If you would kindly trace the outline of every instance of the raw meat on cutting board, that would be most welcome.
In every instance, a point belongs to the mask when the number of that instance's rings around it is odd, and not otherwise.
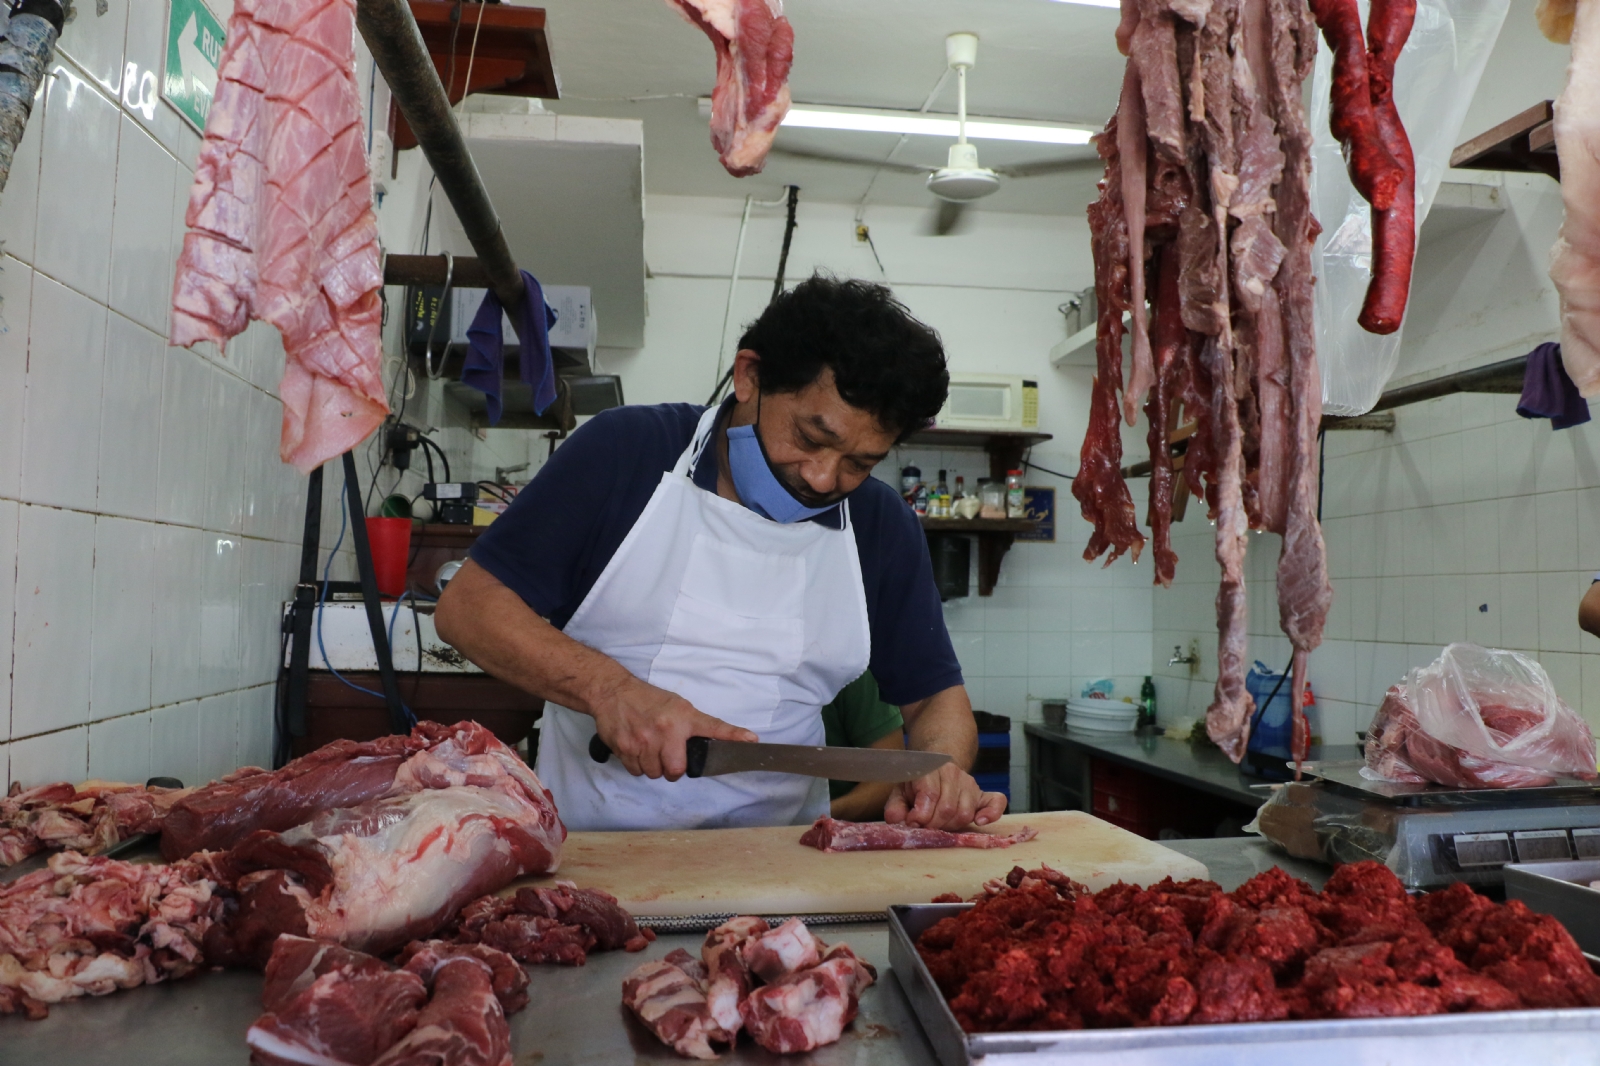
[[[738,178],[760,173],[780,123],[790,108],[790,94],[787,82],[793,54],[793,31],[782,13],[781,0],[668,0],[685,19],[702,30],[716,49],[717,75],[712,97],[711,140],[727,172]]]
[[[254,318],[272,323],[282,334],[287,362],[279,393],[284,404],[280,457],[305,473],[363,441],[389,412],[381,377],[381,263],[355,75],[354,0],[235,0],[186,216],[186,232],[174,283],[171,342],[182,347],[209,340],[223,347]]]
[[[966,899],[995,874],[997,851],[959,848],[913,851],[822,853],[797,845],[795,826],[641,832],[573,832],[563,844],[561,877],[615,896],[624,910],[644,921],[646,917],[719,914],[881,913],[887,906],[953,891]],[[1039,833],[1035,840],[1005,853],[1032,864],[1047,864],[1097,888],[1119,880],[1147,885],[1169,875],[1179,878],[1205,876],[1201,863],[1082,812],[1049,812],[1003,817],[989,829],[999,833],[1015,832],[1025,824]],[[554,879],[528,879],[519,885],[548,885]]]
[[[881,823],[853,823],[822,816],[800,838],[801,844],[827,852],[937,849],[958,847],[983,849],[1008,847],[1034,839],[1038,834],[1025,826],[1011,835],[980,832],[954,832]]]

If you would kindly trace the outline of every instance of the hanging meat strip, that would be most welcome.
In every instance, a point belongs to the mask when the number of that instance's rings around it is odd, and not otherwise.
[[[1189,335],[1180,314],[1179,282],[1181,259],[1177,242],[1168,242],[1158,251],[1156,312],[1152,333],[1155,373],[1154,384],[1144,410],[1149,424],[1148,440],[1152,463],[1148,524],[1151,528],[1156,582],[1167,588],[1172,582],[1178,557],[1171,547],[1171,526],[1175,475],[1169,443],[1169,430],[1175,393],[1180,389],[1179,377],[1187,368]]]
[[[253,318],[271,322],[282,334],[287,361],[280,389],[283,405],[280,457],[305,473],[365,440],[389,412],[381,379],[380,252],[362,131],[360,96],[355,83],[354,0],[295,4],[279,0],[239,0],[234,4],[186,216],[187,230],[174,284],[171,343],[185,347],[206,339],[221,347]]]
[[[1219,453],[1216,514],[1216,558],[1222,573],[1216,600],[1218,620],[1218,672],[1212,704],[1207,708],[1206,723],[1208,736],[1236,763],[1242,756],[1248,739],[1249,723],[1254,704],[1244,684],[1248,653],[1247,600],[1243,574],[1247,529],[1242,494],[1243,479],[1241,438],[1230,353],[1218,340],[1208,339],[1204,357],[1214,381],[1213,406]]]
[[[1320,425],[1322,388],[1316,357],[1310,252],[1320,227],[1311,214],[1309,192],[1312,138],[1301,100],[1301,86],[1310,73],[1315,58],[1315,30],[1303,6],[1292,0],[1267,0],[1273,68],[1272,102],[1286,159],[1278,191],[1276,231],[1286,251],[1274,285],[1281,301],[1290,363],[1292,412],[1291,453],[1283,544],[1277,571],[1280,626],[1294,646],[1291,707],[1294,715],[1293,750],[1298,764],[1309,748],[1309,734],[1302,706],[1308,656],[1320,643],[1333,592],[1327,574],[1325,547],[1317,514],[1319,476],[1317,439]]]
[[[1550,273],[1561,298],[1562,360],[1566,370],[1585,397],[1600,394],[1600,6],[1592,0],[1578,2],[1571,31],[1571,57],[1566,84],[1555,105],[1554,128],[1560,163],[1565,216],[1554,250]]]
[[[1091,396],[1089,423],[1080,455],[1080,470],[1072,485],[1084,518],[1095,527],[1083,556],[1091,561],[1110,550],[1106,566],[1130,549],[1136,562],[1145,542],[1138,528],[1133,500],[1121,473],[1122,454],[1118,397],[1122,384],[1123,313],[1129,308],[1128,231],[1122,200],[1123,185],[1118,147],[1120,138],[1118,118],[1114,116],[1095,143],[1108,168],[1099,186],[1100,196],[1087,210],[1095,269],[1098,314],[1096,347],[1097,371]]]
[[[1382,142],[1375,117],[1367,57],[1367,45],[1363,35],[1356,0],[1310,0],[1310,10],[1334,54],[1330,129],[1342,145],[1352,184],[1375,209],[1386,210],[1393,204],[1405,170]]]

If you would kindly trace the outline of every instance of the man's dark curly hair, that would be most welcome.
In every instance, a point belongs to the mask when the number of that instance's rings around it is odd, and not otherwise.
[[[885,286],[854,279],[839,279],[819,273],[778,296],[740,338],[739,347],[760,354],[759,382],[763,392],[792,393],[812,384],[825,367],[831,369],[840,395],[848,404],[871,413],[885,430],[895,433],[897,442],[926,426],[944,404],[950,379],[939,333],[914,318]]]

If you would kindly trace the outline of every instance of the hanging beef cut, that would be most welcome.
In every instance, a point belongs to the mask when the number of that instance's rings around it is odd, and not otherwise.
[[[778,127],[791,106],[787,81],[793,55],[793,30],[782,12],[781,0],[669,0],[685,19],[702,30],[715,47],[717,62],[716,81],[712,96],[711,140],[727,172],[737,178],[760,173]]]
[[[381,263],[355,75],[354,0],[235,0],[186,215],[186,232],[174,283],[171,342],[182,347],[209,340],[222,348],[254,318],[272,323],[282,334],[287,362],[280,389],[283,411],[280,458],[306,472],[364,440],[390,413],[381,379]]]

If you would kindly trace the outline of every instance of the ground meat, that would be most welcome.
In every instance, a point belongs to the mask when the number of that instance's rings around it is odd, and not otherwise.
[[[965,1031],[981,1032],[1228,1023],[1296,1018],[1351,1018],[1600,1005],[1600,982],[1563,926],[1515,901],[1500,906],[1462,885],[1414,898],[1385,866],[1369,862],[1339,868],[1321,893],[1274,868],[1227,894],[1211,881],[1163,881],[1146,889],[1122,883],[1092,894],[1054,870],[1014,871],[988,884],[971,909],[940,921],[921,935],[917,948]]]

